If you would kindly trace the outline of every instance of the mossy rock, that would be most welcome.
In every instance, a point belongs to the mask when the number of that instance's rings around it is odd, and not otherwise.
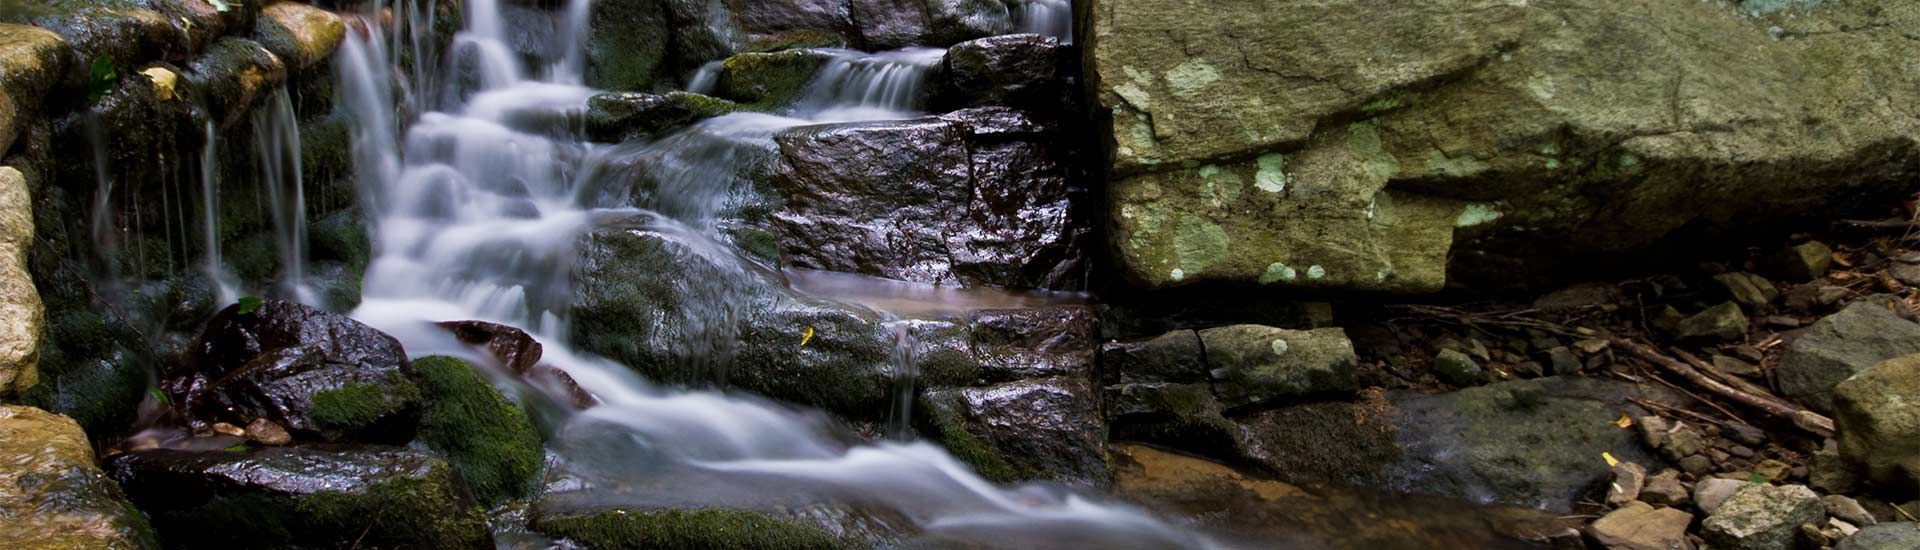
[[[328,11],[297,2],[280,1],[268,3],[260,10],[258,22],[255,27],[255,39],[285,62],[290,70],[304,70],[326,60],[343,39],[346,32],[346,24],[342,18]]]
[[[494,504],[529,493],[542,463],[541,439],[525,412],[507,399],[471,365],[461,360],[447,357],[429,357],[413,361],[413,367],[426,401],[417,437],[431,448],[445,455],[469,485],[482,503]]]
[[[533,529],[576,542],[594,550],[723,548],[770,550],[792,550],[844,548],[848,544],[820,528],[752,511],[729,509],[669,509],[635,510],[620,509],[584,515],[560,515],[535,519]]]
[[[589,99],[585,120],[586,131],[591,139],[604,142],[616,142],[658,135],[709,118],[733,112],[737,107],[732,102],[703,95],[686,92],[672,92],[664,94],[651,94],[622,92],[597,94]]]
[[[756,110],[772,110],[788,106],[801,98],[821,67],[834,59],[832,54],[811,50],[790,50],[768,53],[743,53],[725,59],[715,90],[719,97],[747,105]]]
[[[172,450],[137,451],[113,456],[104,468],[151,517],[162,538],[172,547],[321,547],[486,549],[493,547],[485,517],[450,464],[425,452],[383,447],[312,446],[200,452]]]
[[[38,370],[39,382],[20,396],[21,402],[73,418],[96,440],[109,441],[125,434],[133,424],[140,404],[147,394],[150,360],[134,352],[127,343],[137,341],[124,326],[88,309],[55,312],[50,319],[48,337],[43,341]]]
[[[651,0],[601,0],[593,3],[590,9],[586,77],[586,84],[598,89],[622,91],[648,91],[654,89],[665,69],[672,27],[662,2]]]

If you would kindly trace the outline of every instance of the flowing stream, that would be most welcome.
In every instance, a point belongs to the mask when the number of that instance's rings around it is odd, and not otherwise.
[[[353,117],[354,159],[377,253],[364,278],[364,302],[352,315],[401,339],[412,355],[474,355],[431,322],[474,318],[522,327],[545,344],[545,363],[565,371],[602,404],[557,420],[555,453],[576,487],[609,505],[736,506],[778,504],[802,509],[855,508],[870,521],[938,538],[996,546],[1209,547],[1212,541],[1136,510],[1049,485],[998,486],[985,481],[935,444],[907,441],[861,443],[837,433],[825,415],[743,395],[665,387],[643,379],[622,365],[569,348],[566,311],[578,240],[602,222],[651,218],[652,228],[747,276],[755,276],[730,249],[714,240],[710,221],[737,176],[735,150],[771,147],[774,132],[806,123],[909,117],[921,83],[940,59],[941,50],[912,49],[871,55],[840,51],[799,107],[785,114],[742,113],[720,117],[649,144],[612,146],[586,143],[529,128],[526,121],[560,119],[581,109],[593,91],[580,85],[585,0],[574,0],[568,8],[567,52],[548,52],[547,66],[530,70],[508,53],[496,1],[472,0],[449,56],[475,76],[468,89],[430,93],[435,81],[454,88],[455,78],[396,68],[401,44],[419,48],[407,21],[392,37],[377,27],[349,35],[337,62],[343,105]],[[633,158],[654,166],[661,181],[657,195],[641,202],[600,193],[608,164]],[[858,283],[839,275],[807,274],[799,279],[823,292]],[[867,299],[900,299],[903,291],[870,285]],[[707,338],[730,339],[723,322],[709,322]],[[971,296],[985,305],[1038,298]],[[395,114],[409,104],[421,114],[408,121]],[[726,320],[726,311],[705,311],[713,319]]]

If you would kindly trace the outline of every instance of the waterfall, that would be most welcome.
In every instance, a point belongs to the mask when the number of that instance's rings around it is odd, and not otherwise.
[[[934,444],[897,442],[850,446],[830,429],[825,415],[736,394],[663,387],[614,362],[576,351],[567,344],[567,310],[578,240],[604,221],[642,219],[654,231],[743,276],[756,276],[706,223],[737,180],[742,156],[771,146],[775,131],[858,109],[896,114],[912,108],[924,76],[938,63],[940,51],[920,49],[869,56],[848,54],[838,75],[816,81],[814,111],[787,116],[745,112],[716,118],[654,143],[605,146],[526,129],[525,120],[562,119],[580,111],[594,90],[581,87],[566,70],[549,71],[545,81],[524,80],[515,59],[503,56],[498,6],[493,0],[467,2],[468,28],[457,36],[453,58],[477,54],[486,75],[463,101],[407,121],[394,109],[394,89],[382,28],[350,33],[336,63],[342,104],[350,114],[363,207],[372,224],[375,256],[364,277],[364,302],[351,315],[399,338],[413,356],[471,353],[431,322],[474,319],[520,326],[545,345],[543,363],[561,369],[602,402],[565,420],[556,440],[581,442],[588,449],[557,445],[555,452],[571,466],[621,476],[619,484],[644,487],[690,504],[716,493],[825,494],[843,502],[889,510],[927,534],[979,537],[979,531],[1068,533],[1115,544],[1203,548],[1212,542],[1125,506],[1101,503],[1068,491],[1041,485],[1000,487],[986,481]],[[722,348],[735,344],[729,297],[722,296],[682,320],[697,342],[676,344]],[[607,193],[609,166],[635,160],[649,164],[660,184],[651,198]],[[729,364],[731,355],[717,348],[701,360]],[[549,64],[573,52],[548,52]],[[572,0],[570,14],[591,0]]]
[[[225,267],[222,256],[218,224],[219,200],[219,185],[217,172],[217,136],[212,120],[205,124],[205,139],[200,160],[201,178],[201,213],[203,233],[203,250],[206,255],[204,269],[215,286],[217,302],[222,305],[234,303],[240,298],[238,287]]]
[[[795,115],[821,122],[837,122],[911,117],[920,108],[924,100],[926,83],[943,59],[947,51],[937,48],[908,48],[899,50],[870,54],[846,50],[822,50],[832,54],[833,58],[820,69],[793,111]]]
[[[267,199],[267,207],[281,261],[281,287],[301,303],[318,306],[319,298],[306,283],[305,274],[307,259],[307,223],[299,128],[288,91],[282,87],[275,90],[267,105],[253,112],[252,119],[255,142],[255,162],[260,174],[259,182]]]
[[[690,79],[686,87],[687,91],[700,94],[711,95],[716,87],[719,75],[724,67],[724,61],[712,61],[702,65]]]
[[[1073,9],[1071,0],[1023,0],[1015,15],[1017,32],[1038,34],[1057,38],[1063,44],[1073,44]]]

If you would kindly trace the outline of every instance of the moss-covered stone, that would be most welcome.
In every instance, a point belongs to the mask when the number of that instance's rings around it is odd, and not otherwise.
[[[151,360],[130,350],[144,348],[131,346],[139,340],[121,322],[109,320],[104,314],[82,309],[55,312],[50,319],[49,337],[41,347],[39,366],[39,383],[19,397],[22,402],[73,418],[91,435],[100,440],[109,440],[121,435],[133,425],[139,404],[146,395]]]
[[[651,91],[664,73],[672,27],[662,2],[650,0],[604,0],[595,2],[590,7],[586,79],[587,85],[600,89],[620,91]]]
[[[333,388],[314,392],[308,414],[315,423],[315,429],[325,433],[351,434],[368,431],[378,424],[392,417],[403,416],[418,403],[421,396],[418,388],[400,372],[391,372],[386,375],[386,381],[379,383],[349,383]]]
[[[346,26],[344,20],[333,13],[298,2],[274,1],[261,8],[255,30],[255,39],[285,62],[290,70],[304,70],[328,58],[345,36]]]
[[[244,38],[226,37],[215,42],[205,53],[190,64],[188,77],[204,95],[212,117],[222,129],[232,128],[245,119],[248,112],[273,89],[286,81],[288,74],[288,67],[285,61],[258,43]]]
[[[109,458],[105,467],[142,509],[148,510],[162,538],[177,547],[336,547],[477,549],[493,547],[485,518],[450,464],[423,452],[381,447],[273,447],[254,450],[194,452],[170,450],[135,451]]]
[[[716,85],[716,93],[719,97],[746,105],[755,110],[774,110],[788,106],[802,96],[820,68],[833,59],[832,54],[810,50],[789,50],[769,53],[745,53],[732,56],[725,60]]]
[[[160,548],[143,514],[128,503],[120,488],[95,465],[93,452],[85,434],[73,420],[31,407],[0,406],[0,512],[0,547],[29,550],[78,548],[124,550]]]
[[[472,366],[460,360],[446,357],[428,357],[412,362],[426,401],[417,437],[431,448],[445,455],[484,504],[492,504],[526,494],[532,487],[543,457],[540,436],[523,410],[508,400]]]
[[[705,119],[732,112],[737,108],[732,102],[703,95],[686,92],[672,92],[664,94],[651,94],[625,92],[597,94],[588,100],[588,109],[585,116],[585,126],[589,137],[597,141],[614,142],[657,135]]]
[[[562,515],[537,519],[533,526],[536,530],[567,539],[597,550],[727,548],[763,550],[842,549],[846,544],[822,529],[752,511],[727,509],[675,509],[627,510],[621,509],[586,515]]]

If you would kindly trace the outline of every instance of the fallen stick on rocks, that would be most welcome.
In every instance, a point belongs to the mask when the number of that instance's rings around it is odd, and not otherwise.
[[[1802,429],[1821,437],[1833,437],[1835,425],[1831,419],[1817,413],[1796,407],[1764,392],[1745,391],[1709,376],[1685,362],[1660,353],[1650,346],[1618,337],[1610,339],[1613,345],[1684,379],[1688,382],[1713,393],[1787,421]],[[1752,391],[1760,388],[1741,382]]]

